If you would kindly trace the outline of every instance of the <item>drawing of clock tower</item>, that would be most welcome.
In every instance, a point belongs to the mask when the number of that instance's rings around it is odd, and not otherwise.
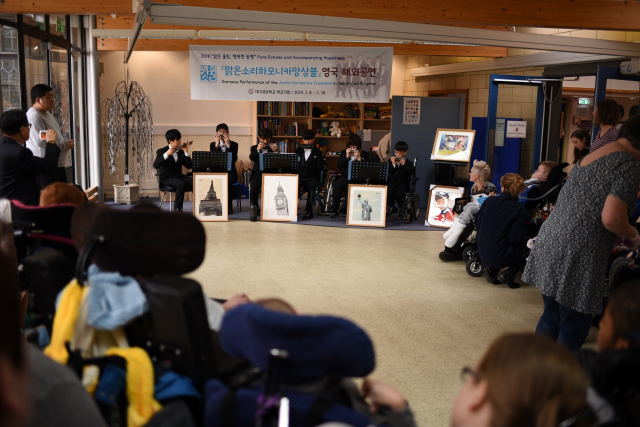
[[[288,203],[287,198],[279,182],[278,190],[277,188],[277,193],[274,198],[275,200],[275,205],[277,212],[279,216],[289,216],[288,207]]]

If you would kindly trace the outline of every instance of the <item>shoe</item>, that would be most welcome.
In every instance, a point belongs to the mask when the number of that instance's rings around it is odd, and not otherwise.
[[[500,270],[485,268],[487,282],[492,283],[490,284],[498,285],[502,283],[497,279],[497,278],[499,271]]]
[[[339,217],[340,215],[336,213],[331,213],[330,218],[333,218],[331,219]]]
[[[398,209],[394,206],[388,206],[387,209],[387,216],[392,215],[398,212]]]
[[[400,213],[398,216],[398,218],[403,219],[407,218],[405,217],[407,216],[403,213]]]
[[[302,220],[308,220],[313,218],[313,214],[312,211],[306,211],[304,216],[303,216]]]
[[[183,209],[181,208],[176,208],[175,207],[174,212],[183,212]]]
[[[457,261],[462,259],[461,255],[459,254],[453,253],[445,250],[445,251],[440,252],[439,255],[440,260],[447,262],[452,261]]]
[[[499,277],[499,278],[502,283],[506,283],[511,289],[516,289],[520,287],[520,284],[514,281],[517,273],[517,269],[509,268],[503,272]]]
[[[229,206],[228,211],[228,215],[230,215],[234,213],[233,208],[234,207]]]

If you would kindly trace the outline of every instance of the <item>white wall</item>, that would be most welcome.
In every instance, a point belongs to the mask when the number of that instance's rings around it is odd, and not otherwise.
[[[191,151],[208,151],[217,124],[223,122],[229,125],[232,139],[239,143],[239,159],[243,160],[248,168],[250,147],[257,136],[255,109],[255,101],[213,101],[191,100],[190,87],[189,52],[161,52],[135,51],[132,55],[128,66],[131,80],[139,83],[151,100],[153,110],[154,132],[154,143],[156,149],[165,145],[164,133],[169,129],[175,128],[181,131],[184,139],[195,141]],[[114,96],[116,85],[125,79],[125,68],[123,62],[123,52],[100,51],[100,61],[104,63],[105,73],[101,75],[101,101]],[[392,71],[391,95],[402,95],[404,90],[405,56],[394,56]],[[123,181],[123,166],[120,166],[120,176],[110,176],[108,170],[104,170],[105,184],[105,191],[111,194],[114,183]],[[158,189],[155,176],[151,175],[142,183],[143,189],[152,190]]]

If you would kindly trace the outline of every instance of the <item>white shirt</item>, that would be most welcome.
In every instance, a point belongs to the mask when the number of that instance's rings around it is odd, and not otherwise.
[[[172,156],[173,156],[175,162],[177,163],[178,161],[178,151],[174,152]],[[165,160],[168,159],[168,152],[165,152],[163,156]],[[185,152],[185,156],[189,156],[189,153],[187,152]],[[171,149],[171,147],[169,144],[169,149]]]
[[[220,145],[219,146],[222,152],[226,152],[227,146],[225,143],[220,143]]]
[[[306,162],[309,158],[311,154],[312,149],[305,149],[304,152],[305,160]]]
[[[29,134],[29,138],[26,142],[26,147],[30,149],[35,157],[44,158],[47,144],[46,139],[40,139],[40,132],[48,129],[52,129],[57,133],[56,144],[60,149],[60,154],[58,163],[58,167],[65,167],[67,163],[69,156],[68,144],[64,139],[58,123],[53,115],[49,112],[43,112],[32,106],[27,112],[27,118],[31,126]]]

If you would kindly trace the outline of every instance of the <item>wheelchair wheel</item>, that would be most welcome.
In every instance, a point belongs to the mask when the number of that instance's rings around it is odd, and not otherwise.
[[[327,214],[326,209],[326,205],[324,202],[324,200],[319,200],[318,202],[318,206],[317,210],[318,214],[322,216],[326,216]]]
[[[419,195],[415,194],[413,198],[412,203],[413,220],[418,220],[420,207],[420,199]]]
[[[484,268],[480,260],[476,255],[467,261],[466,266],[466,270],[469,275],[473,277],[481,277],[484,273]]]
[[[404,211],[406,219],[409,224],[413,222],[415,218],[415,215],[411,201],[407,199],[405,202]]]
[[[476,250],[473,245],[468,245],[463,248],[462,253],[462,259],[466,262],[474,256]]]

